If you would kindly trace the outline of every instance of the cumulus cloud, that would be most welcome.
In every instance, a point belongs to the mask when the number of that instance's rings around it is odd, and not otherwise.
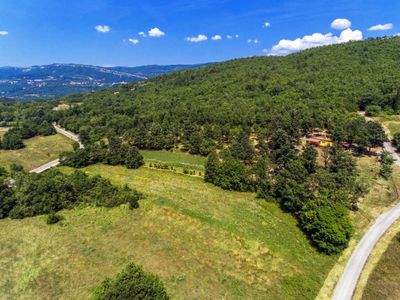
[[[98,25],[96,27],[95,25],[95,29],[99,32],[104,33],[110,32],[111,28],[109,26],[105,25]]]
[[[136,45],[139,43],[139,40],[137,39],[128,38],[130,39],[128,41],[133,44]]]
[[[143,37],[147,37],[147,34],[144,32],[142,31],[137,34]]]
[[[5,36],[9,34],[9,32],[7,31],[0,31],[0,36]]]
[[[368,29],[370,31],[382,31],[389,30],[393,29],[393,25],[392,23],[389,23],[385,24],[380,24],[373,26]]]
[[[274,45],[272,49],[267,53],[270,55],[285,55],[307,49],[320,46],[333,44],[344,43],[351,41],[357,41],[363,39],[363,35],[361,31],[348,28],[341,32],[340,36],[335,36],[331,33],[326,34],[316,33],[292,40],[282,39],[278,44]]]
[[[165,35],[165,32],[162,31],[158,28],[156,27],[148,31],[148,36],[152,37],[156,37],[157,38],[161,37]]]
[[[265,22],[263,25],[264,28],[267,28],[271,26],[271,23],[269,22]]]
[[[220,35],[214,35],[211,39],[215,41],[221,40],[222,38],[222,36]]]
[[[228,39],[232,39],[233,38],[232,35],[227,35],[226,38]]]
[[[207,36],[203,34],[200,34],[196,37],[187,37],[185,40],[189,42],[195,43],[202,42],[208,40],[208,37]]]
[[[352,23],[347,19],[337,18],[339,19],[335,19],[331,24],[331,28],[338,30],[343,30],[349,28],[350,28]]]
[[[235,36],[235,38],[239,38],[240,37],[237,33]]]
[[[400,37],[400,33],[396,33],[398,34],[395,34],[395,36]]]

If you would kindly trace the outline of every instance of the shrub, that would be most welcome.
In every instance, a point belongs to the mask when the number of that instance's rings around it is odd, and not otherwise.
[[[324,205],[311,210],[303,210],[300,214],[300,220],[301,226],[305,231],[309,233],[310,238],[320,251],[324,252],[327,254],[333,254],[338,253],[347,248],[349,240],[353,232],[353,227],[349,215],[348,209],[341,205],[330,206]]]
[[[128,300],[155,299],[159,300],[170,299],[160,279],[156,275],[144,271],[141,266],[130,263],[123,271],[119,273],[113,278],[108,278],[101,283],[101,285],[96,288],[93,293],[93,299],[98,300],[104,300],[108,299],[119,300]]]
[[[48,214],[46,221],[47,224],[52,225],[50,224],[55,224],[63,220],[64,218],[64,217],[60,215],[53,212],[49,213],[51,214]]]

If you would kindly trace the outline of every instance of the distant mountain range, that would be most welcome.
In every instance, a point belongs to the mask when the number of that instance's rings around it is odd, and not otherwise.
[[[88,65],[70,64],[52,64],[48,65],[27,67],[0,67],[0,101],[21,100],[45,99],[63,96],[82,92],[109,88],[120,84],[138,81],[175,71],[190,69],[208,65],[209,64],[187,65],[168,65],[164,66],[154,65],[134,67],[105,67]]]

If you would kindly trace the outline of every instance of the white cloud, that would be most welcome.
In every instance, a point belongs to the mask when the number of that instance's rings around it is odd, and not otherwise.
[[[363,40],[363,35],[361,31],[357,30],[352,30],[349,28],[341,32],[340,36],[335,36],[331,33],[326,34],[316,33],[292,40],[288,40],[282,39],[278,44],[274,45],[272,49],[267,53],[270,55],[285,55],[299,51],[315,47],[334,44],[343,43],[351,41]]]
[[[239,38],[240,37],[237,33],[235,36],[235,38]]]
[[[211,39],[215,41],[221,40],[222,39],[221,35],[214,35]]]
[[[128,41],[133,44],[136,45],[139,43],[139,40],[137,39],[128,38],[130,39]]]
[[[111,28],[109,26],[105,25],[98,25],[96,27],[95,25],[95,29],[99,32],[104,33],[110,32]]]
[[[234,38],[230,35],[227,35],[226,37],[227,39],[231,39]]]
[[[9,34],[9,32],[7,31],[0,31],[0,36],[5,36]]]
[[[254,39],[248,39],[247,42],[250,43],[258,44],[259,42],[259,40],[257,39],[252,40]]]
[[[200,34],[196,37],[187,37],[185,40],[189,42],[195,43],[202,42],[208,40],[208,37],[207,36],[203,34]]]
[[[142,31],[143,32],[140,32],[137,34],[143,37],[147,37],[147,34],[146,33]]]
[[[400,37],[400,33],[398,33],[394,35],[397,37]]]
[[[157,37],[157,38],[161,37],[165,35],[165,33],[160,30],[160,29],[156,27],[148,31],[148,36],[153,37]]]
[[[339,19],[335,19],[331,24],[331,28],[338,30],[343,30],[349,28],[350,28],[352,23],[348,19],[344,19],[338,18]]]
[[[389,30],[393,29],[393,25],[392,23],[389,23],[385,24],[380,24],[373,26],[368,29],[370,31],[380,31]]]
[[[265,22],[263,25],[264,28],[267,28],[271,26],[271,23],[269,22]]]

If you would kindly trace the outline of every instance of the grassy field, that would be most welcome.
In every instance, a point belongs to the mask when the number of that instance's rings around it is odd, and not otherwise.
[[[377,117],[372,118],[376,121],[379,121],[383,126],[389,130],[389,137],[392,138],[394,134],[400,132],[400,115],[387,115],[383,116]]]
[[[89,297],[92,289],[104,278],[118,272],[128,263],[132,261],[159,275],[174,299],[315,299],[327,276],[334,280],[337,274],[331,270],[339,257],[329,257],[317,252],[298,228],[295,219],[281,210],[277,204],[256,199],[254,194],[224,191],[204,182],[199,178],[147,168],[136,170],[95,164],[83,170],[90,175],[99,174],[110,179],[116,185],[126,184],[137,189],[146,195],[138,210],[131,211],[124,206],[112,209],[96,208],[83,208],[61,212],[67,218],[60,225],[46,226],[44,216],[19,220],[0,220],[0,295],[7,299],[14,299],[24,295],[23,299],[84,299]],[[371,187],[369,194],[361,201],[360,210],[352,216],[357,229],[356,241],[364,230],[382,210],[396,199],[392,184],[377,177],[378,165],[376,159],[366,157],[359,161],[363,181]],[[144,157],[164,162],[168,156],[171,163],[178,163],[182,154],[158,153],[150,152]],[[200,158],[188,156],[185,163],[198,164]],[[72,169],[62,167],[63,172],[72,172]]]
[[[22,165],[26,170],[30,170],[41,165],[57,158],[61,152],[72,150],[72,142],[68,139],[60,135],[51,135],[53,136],[39,137],[35,137],[24,141],[26,147],[18,150],[0,150],[0,165],[8,166],[14,163]]]
[[[368,300],[379,299],[400,299],[400,287],[399,283],[400,267],[399,260],[400,262],[400,234],[398,234],[391,242],[388,248],[381,259],[369,278],[364,294],[362,299]]]
[[[172,166],[193,169],[200,170],[204,170],[204,165],[206,161],[206,158],[201,156],[195,155],[191,155],[187,153],[178,151],[153,151],[143,150],[139,152],[141,152],[144,158],[146,163],[163,163],[168,164]]]
[[[138,210],[130,211],[125,207],[112,209],[88,208],[62,212],[66,219],[61,225],[49,226],[45,224],[45,216],[20,220],[0,220],[0,293],[12,299],[22,294],[31,299],[83,299],[88,297],[92,288],[105,277],[118,272],[130,261],[144,265],[145,269],[160,275],[170,294],[176,299],[233,299],[237,298],[256,299],[314,299],[326,276],[336,259],[317,252],[298,228],[295,219],[289,214],[283,213],[277,204],[255,199],[255,194],[224,191],[206,183],[199,178],[144,168],[137,170],[100,165],[96,165],[84,169],[88,174],[100,174],[111,179],[115,184],[128,184],[147,195]],[[62,168],[66,173],[72,169]]]

